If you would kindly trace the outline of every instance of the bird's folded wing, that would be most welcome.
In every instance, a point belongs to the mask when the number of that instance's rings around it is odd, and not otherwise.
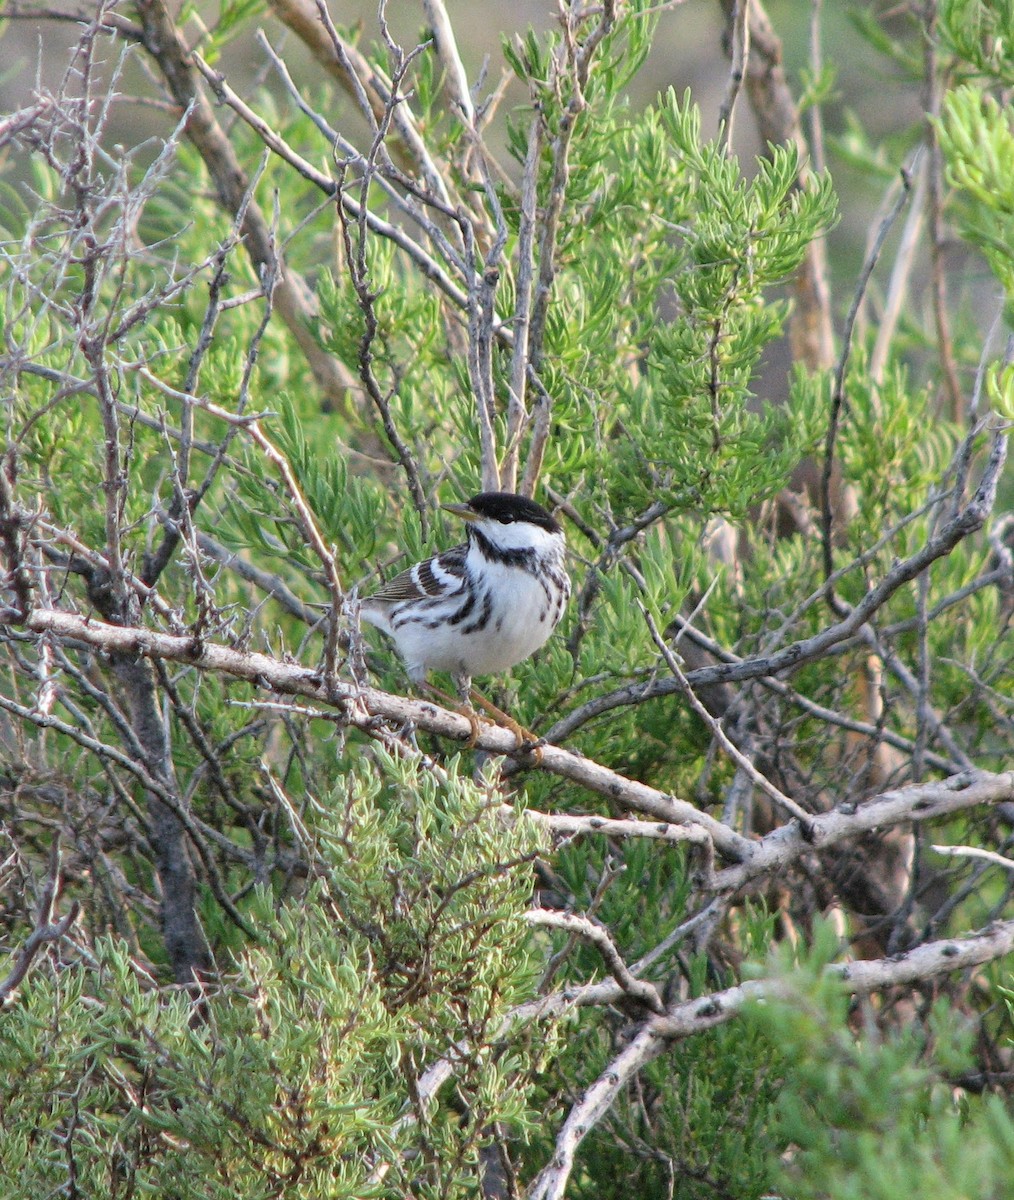
[[[453,595],[460,591],[465,579],[465,556],[467,547],[461,544],[420,562],[393,578],[367,599],[367,603],[374,601],[393,603],[409,600],[429,599]]]

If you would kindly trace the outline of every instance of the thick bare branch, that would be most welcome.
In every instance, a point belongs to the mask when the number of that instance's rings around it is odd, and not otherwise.
[[[423,0],[423,7],[445,75],[448,92],[466,123],[475,126],[475,108],[471,95],[465,70],[458,50],[456,37],[443,0]]]
[[[539,767],[606,797],[619,808],[639,812],[670,824],[697,826],[711,838],[717,852],[732,863],[715,874],[707,886],[719,892],[734,891],[754,879],[780,871],[811,850],[820,850],[875,829],[939,816],[1014,799],[1014,774],[964,773],[944,781],[922,784],[883,793],[857,808],[847,805],[812,818],[805,834],[795,821],[752,843],[698,808],[557,746],[543,746]],[[326,705],[341,704],[345,723],[368,730],[377,716],[460,741],[470,740],[474,730],[468,718],[430,703],[336,682],[329,689],[317,672],[258,653],[237,651],[213,643],[136,628],[109,625],[68,613],[36,608],[25,624],[34,632],[118,653],[157,657],[248,680],[279,693],[304,696]],[[515,734],[497,726],[482,726],[477,745],[485,750],[508,755],[517,750]]]
[[[573,1106],[558,1135],[554,1157],[526,1191],[526,1200],[562,1200],[578,1149],[585,1137],[607,1115],[621,1092],[638,1072],[668,1049],[672,1042],[726,1022],[740,1013],[748,1002],[771,998],[792,998],[791,980],[756,980],[672,1006],[664,1015],[651,1017]],[[831,965],[827,974],[840,980],[848,992],[859,995],[928,979],[993,961],[1014,951],[1014,920],[995,924],[963,938],[928,943],[905,954],[880,959]],[[546,1016],[555,1006],[545,1005],[543,1012]],[[623,994],[619,984],[614,985],[616,992]]]
[[[863,833],[894,826],[906,821],[924,821],[985,805],[993,805],[1014,799],[1014,771],[1002,773],[964,772],[941,781],[917,784],[885,792],[858,806],[846,804],[811,819],[805,833],[795,821],[779,828],[756,843],[752,857],[747,862],[717,870],[711,884],[717,891],[734,890],[761,876],[770,876],[784,869],[810,850],[817,851],[857,837]]]
[[[35,633],[52,635],[63,641],[78,642],[114,653],[162,658],[246,680],[283,694],[301,695],[325,704],[343,705],[345,722],[367,730],[376,716],[391,720],[402,726],[411,725],[462,742],[472,739],[473,723],[463,715],[440,708],[429,701],[409,699],[332,680],[330,688],[318,672],[256,652],[241,652],[207,641],[161,633],[148,629],[116,626],[64,612],[36,608],[25,623]],[[552,745],[543,748],[540,767],[606,797],[619,808],[640,812],[667,823],[699,825],[710,837],[719,853],[733,861],[742,861],[753,853],[753,844],[694,806],[620,774],[589,759]],[[485,750],[507,755],[517,751],[517,738],[509,729],[483,725],[476,745]]]

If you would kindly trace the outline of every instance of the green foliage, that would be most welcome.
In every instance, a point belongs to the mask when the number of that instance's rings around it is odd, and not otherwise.
[[[940,28],[949,48],[981,74],[1009,86],[1014,82],[1014,7],[1009,0],[945,0],[940,6],[939,19]]]
[[[200,1022],[186,993],[164,994],[115,938],[101,939],[90,957],[62,970],[38,970],[0,1023],[0,1063],[9,1131],[0,1150],[0,1183],[5,1197],[27,1200],[65,1186],[70,1178],[82,1194],[224,1197],[338,1197],[470,1195],[488,1116],[517,1128],[532,1121],[516,1061],[493,1044],[503,1012],[528,995],[530,975],[521,913],[528,891],[520,865],[529,862],[536,845],[524,828],[505,829],[483,792],[452,772],[444,778],[380,755],[373,770],[362,760],[355,775],[317,806],[301,835],[314,841],[320,873],[297,898],[278,905],[260,890],[244,906],[259,932],[259,943],[241,952],[204,997]],[[420,1108],[415,1100],[421,1069],[450,1052],[458,1064],[455,1093]],[[401,1153],[419,1137],[414,1121],[422,1120],[427,1153],[402,1162]]]
[[[878,1035],[867,1011],[851,1014],[849,1001],[833,978],[821,972],[836,940],[830,928],[818,929],[814,951],[800,962],[782,954],[777,971],[764,971],[772,985],[768,995],[751,1006],[746,1023],[778,1049],[784,1074],[775,1106],[772,1158],[776,1190],[799,1200],[893,1200],[916,1195],[932,1200],[998,1200],[1007,1194],[1014,1158],[1014,1117],[998,1096],[960,1092],[950,1080],[970,1066],[973,1035],[969,1021],[943,1003],[935,1005],[928,1032],[913,1026]]]
[[[931,413],[931,399],[926,391],[912,387],[906,368],[893,365],[879,382],[873,383],[863,363],[849,378],[850,417],[842,437],[842,461],[847,478],[868,481],[874,486],[864,490],[864,503],[856,536],[865,546],[903,514],[912,512],[946,468],[958,439],[958,431]]]
[[[329,937],[319,914],[314,928],[290,915],[265,934],[286,934],[286,965],[263,950],[248,953],[207,1004],[210,1022],[194,1029],[188,997],[165,998],[140,975],[122,946],[99,943],[97,961],[53,976],[38,974],[0,1030],[0,1049],[5,1077],[5,1110],[17,1134],[5,1140],[0,1167],[5,1196],[28,1199],[61,1188],[71,1176],[86,1195],[275,1196],[286,1179],[303,1182],[293,1194],[349,1197],[379,1193],[367,1187],[366,1147],[386,1143],[398,1107],[384,1082],[388,1067],[384,1049],[400,1034],[399,1021],[385,1011],[377,987],[365,987],[365,966],[352,949]],[[262,904],[262,919],[272,919]]]
[[[672,1196],[676,1200],[696,1200],[709,1195],[734,1196],[739,1200],[758,1200],[770,1190],[771,1172],[768,1158],[772,1103],[778,1085],[777,1056],[767,1038],[740,1027],[686,1040],[675,1053],[653,1062],[641,1073],[637,1088],[625,1093],[615,1108],[608,1126],[590,1135],[567,1194],[578,1200],[624,1200],[628,1197]],[[576,1048],[595,1070],[605,1070],[614,1050],[610,1040],[588,1022],[589,1029],[573,1033]],[[621,1163],[616,1152],[617,1142],[627,1150]]]
[[[647,1016],[634,1002],[574,1010],[556,1029],[503,1027],[512,1006],[609,977],[599,948],[521,920],[533,896],[599,920],[625,960],[669,1000],[734,985],[759,958],[774,991],[749,1017],[676,1045],[643,1070],[581,1149],[568,1196],[633,1197],[993,1200],[1014,1167],[1010,1118],[997,1099],[955,1094],[949,1083],[970,1061],[966,1025],[981,1000],[916,1007],[896,1031],[889,1011],[854,1010],[823,968],[843,951],[838,936],[813,917],[834,887],[818,859],[770,885],[771,912],[736,899],[699,953],[683,923],[706,903],[699,856],[657,840],[579,837],[549,849],[500,809],[629,815],[570,781],[534,769],[488,787],[442,744],[378,719],[362,734],[345,728],[348,710],[289,704],[260,685],[168,663],[157,681],[215,975],[199,1008],[168,986],[149,795],[138,777],[86,751],[83,737],[137,754],[119,661],[74,645],[55,651],[16,628],[8,645],[1,698],[66,722],[63,731],[0,722],[0,814],[27,879],[40,874],[58,830],[68,858],[65,889],[86,906],[76,942],[41,960],[0,1022],[0,1192],[19,1200],[55,1193],[192,1198],[474,1197],[481,1153],[495,1139],[509,1144],[524,1182],[552,1158],[559,1123]],[[760,836],[777,820],[671,683],[643,615],[649,613],[687,669],[767,654],[822,632],[934,533],[978,468],[985,437],[955,458],[965,425],[941,418],[933,306],[915,295],[878,370],[870,365],[880,306],[878,269],[855,331],[835,449],[836,483],[856,494],[855,514],[835,523],[833,598],[826,589],[818,484],[794,493],[803,517],[786,532],[774,508],[800,463],[822,470],[834,372],[776,365],[791,308],[787,287],[812,244],[835,228],[839,203],[828,172],[808,176],[794,143],[745,163],[704,132],[700,108],[672,90],[639,107],[625,89],[646,58],[663,6],[637,0],[602,39],[579,97],[564,35],[523,33],[504,52],[530,103],[508,115],[508,152],[523,166],[534,119],[543,123],[533,191],[537,222],[561,205],[546,276],[546,326],[526,403],[552,400],[540,496],[564,496],[574,596],[562,627],[540,653],[491,685],[506,708],[538,732],[597,703],[565,738],[568,748]],[[323,397],[305,356],[307,333],[268,313],[244,240],[218,205],[204,159],[186,142],[94,155],[80,210],[69,208],[70,158],[31,156],[30,188],[0,195],[0,348],[6,475],[25,516],[0,534],[31,539],[43,600],[92,614],[115,494],[126,568],[140,571],[185,495],[195,531],[236,553],[230,563],[185,535],[142,613],[157,629],[261,649],[318,669],[326,594],[320,567],[278,468],[244,434],[181,394],[262,416],[351,591],[461,538],[435,505],[478,490],[481,458],[469,341],[476,318],[387,236],[366,233],[359,290],[335,206],[301,177],[237,121],[227,133],[290,269],[313,294],[313,344],[353,377],[369,368],[374,391]],[[862,803],[875,790],[942,771],[950,740],[977,765],[1009,769],[1010,607],[1000,588],[980,585],[1005,543],[967,540],[894,595],[855,638],[795,670],[701,690],[759,769],[810,808]],[[413,60],[392,113],[411,112],[460,207],[426,206],[423,176],[410,180],[397,127],[375,159],[404,208],[376,181],[364,196],[465,288],[497,258],[490,372],[498,447],[505,449],[525,205],[509,171],[478,173],[474,137],[447,96],[441,58],[430,45]],[[988,91],[1010,82],[1010,5],[948,0],[939,27],[961,87],[945,93],[937,126],[961,231],[1014,297],[1010,114]],[[880,921],[966,928],[995,916],[1007,897],[994,877],[931,906],[952,881],[916,876]],[[917,132],[871,133],[848,113],[835,157],[878,185],[892,179]],[[309,161],[333,163],[335,150],[310,116],[260,90],[249,102]],[[864,9],[859,19],[875,52],[921,88],[926,45]],[[358,675],[354,639],[340,643],[341,682],[405,689],[403,666],[385,649]],[[261,0],[225,0],[201,50],[212,62],[262,7]],[[97,341],[120,421],[120,459],[110,467],[89,339]],[[984,363],[983,397],[1004,420],[1014,418],[1014,367]],[[25,886],[0,906],[5,947],[23,945],[31,921]],[[953,842],[999,840],[993,814],[937,824]],[[979,320],[957,316],[953,330],[959,371],[981,361]],[[391,427],[420,477],[431,533],[410,498]],[[325,79],[304,95],[337,124],[342,104]],[[716,556],[716,516],[736,520],[734,554]],[[446,1057],[454,1080],[422,1099],[427,1069]],[[456,242],[464,216],[503,244]],[[825,102],[833,72],[808,80],[806,105]],[[364,50],[377,71],[399,66],[392,45]],[[836,306],[843,311],[856,281],[835,264]],[[309,607],[307,621],[276,600],[288,591]],[[690,612],[707,648],[677,631]],[[767,955],[784,929],[801,948]],[[612,10],[590,6],[579,36]],[[565,172],[553,157],[572,132]]]
[[[960,191],[964,202],[961,211],[965,236],[979,247],[1006,293],[1009,320],[1014,311],[1014,269],[1011,264],[1010,248],[1014,241],[1014,188],[1009,169],[1014,151],[1014,131],[1009,110],[1001,107],[992,97],[966,85],[949,93],[945,99],[938,127],[941,146],[947,159],[950,180]]]
[[[796,268],[808,244],[834,223],[836,200],[827,175],[801,190],[796,184],[800,165],[795,148],[774,147],[770,158],[759,159],[751,180],[719,143],[702,140],[700,112],[687,95],[681,102],[672,90],[640,115],[621,107],[606,112],[575,146],[576,204],[584,206],[585,220],[569,222],[561,246],[561,291],[573,322],[549,327],[553,356],[564,371],[554,385],[560,421],[568,433],[557,453],[569,452],[568,471],[593,466],[607,442],[621,469],[614,475],[612,502],[635,511],[660,498],[703,512],[739,513],[784,483],[799,451],[786,437],[784,409],[756,409],[749,385],[763,350],[781,332],[786,306],[769,293]],[[624,424],[622,436],[609,435],[619,416]],[[586,454],[573,462],[577,438]]]

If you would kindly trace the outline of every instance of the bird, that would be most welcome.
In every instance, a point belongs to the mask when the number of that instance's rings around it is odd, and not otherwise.
[[[446,671],[452,676],[462,709],[472,722],[472,745],[478,738],[479,726],[471,703],[474,699],[516,733],[519,748],[534,739],[520,725],[473,689],[472,678],[501,673],[529,657],[546,642],[564,614],[571,587],[565,566],[565,536],[560,524],[540,503],[512,492],[490,491],[478,493],[465,503],[441,506],[466,522],[466,541],[412,565],[361,602],[361,618],[391,637],[412,684],[444,695],[425,682],[428,670]]]

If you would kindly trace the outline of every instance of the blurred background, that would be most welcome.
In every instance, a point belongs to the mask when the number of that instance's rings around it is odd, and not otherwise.
[[[855,281],[893,190],[920,134],[924,100],[922,39],[914,7],[893,2],[773,0],[764,7],[783,45],[786,74],[797,99],[819,94],[823,155],[839,196],[839,223],[827,237],[834,317],[838,331],[854,294]],[[702,112],[704,133],[713,135],[731,69],[723,48],[724,15],[719,0],[687,0],[659,7],[659,27],[650,57],[630,85],[631,104],[646,106],[664,89],[690,90]],[[21,16],[6,23],[0,45],[0,113],[11,113],[27,104],[35,87],[55,88],[68,68],[69,52],[79,33],[71,15],[94,10],[62,0],[44,10],[65,20]],[[488,96],[509,77],[501,47],[504,40],[555,25],[557,6],[549,0],[445,0],[464,64],[479,98]],[[260,0],[239,6],[255,18],[242,23],[217,64],[243,96],[264,83],[286,105],[253,37],[258,26],[283,53],[295,78],[309,97],[319,96],[319,68]],[[106,65],[124,72],[123,98],[110,119],[111,143],[133,148],[166,134],[177,119],[140,55],[128,55],[125,61]],[[972,324],[981,339],[998,311],[996,282],[978,256],[956,240],[944,242],[943,253],[955,333]],[[377,0],[330,0],[329,8],[337,25],[358,31],[363,44],[380,40]],[[421,0],[391,0],[384,9],[391,35],[409,49],[427,36]],[[931,328],[927,239],[922,234],[906,298],[915,327]],[[760,145],[745,95],[736,107],[733,143],[747,173]],[[769,351],[757,394],[774,398],[783,393],[787,358],[776,344]],[[511,76],[487,136],[493,147],[502,147],[505,116],[527,100],[520,85]],[[197,0],[185,29],[196,41],[201,27],[220,20],[222,5]],[[859,324],[875,322],[889,267],[884,267],[873,279]],[[331,122],[357,139],[365,132],[352,104],[343,99],[344,111],[327,113]],[[918,372],[934,350],[916,335],[907,347],[909,360]],[[25,182],[24,165],[0,153],[0,179]],[[905,222],[896,221],[885,247],[884,262],[890,264]],[[804,115],[804,131],[812,147],[813,106]],[[960,363],[964,383],[970,387],[976,363]],[[20,2],[6,12],[30,13],[32,6]],[[508,171],[517,165],[500,156]]]
[[[786,70],[797,95],[803,94],[811,74],[811,36],[816,13],[823,65],[834,75],[830,93],[823,106],[828,162],[842,197],[842,224],[832,236],[832,246],[844,250],[868,231],[869,206],[877,206],[884,189],[855,163],[857,128],[866,128],[872,140],[898,140],[898,155],[882,160],[885,174],[894,174],[921,111],[919,87],[902,66],[874,53],[861,28],[895,40],[918,55],[917,32],[903,5],[853,2],[813,3],[808,0],[774,0],[765,6],[784,48]],[[722,47],[723,16],[717,0],[685,0],[661,12],[655,45],[645,66],[631,83],[632,102],[643,106],[668,87],[691,90],[704,115],[705,130],[715,128],[718,109],[727,84],[729,64]],[[504,38],[554,26],[556,5],[549,0],[449,0],[446,4],[471,81],[484,80],[480,95],[494,89],[506,69],[501,47]],[[67,53],[79,32],[73,21],[18,17],[3,32],[0,77],[0,110],[10,113],[26,104],[37,81],[54,88],[67,68]],[[152,85],[150,105],[124,104],[116,113],[112,126],[123,145],[133,145],[167,129],[170,117],[154,100],[158,90]],[[219,64],[239,90],[254,83],[263,72],[262,57],[253,40],[252,26],[244,25]],[[418,0],[392,0],[385,8],[390,31],[403,46],[412,47],[425,35],[424,11]],[[330,0],[329,8],[337,25],[360,28],[365,42],[378,38],[378,7],[374,0]],[[311,87],[318,70],[263,4],[258,21],[276,45],[283,46],[296,77]],[[746,161],[759,149],[746,103],[738,113],[734,145]],[[39,7],[66,17],[93,9],[62,0]],[[201,0],[191,8],[209,24],[217,20],[220,5]],[[500,107],[501,116],[525,98],[513,80]],[[139,60],[123,64],[129,80],[135,81],[143,69]],[[31,6],[21,3],[4,11],[30,12]]]

